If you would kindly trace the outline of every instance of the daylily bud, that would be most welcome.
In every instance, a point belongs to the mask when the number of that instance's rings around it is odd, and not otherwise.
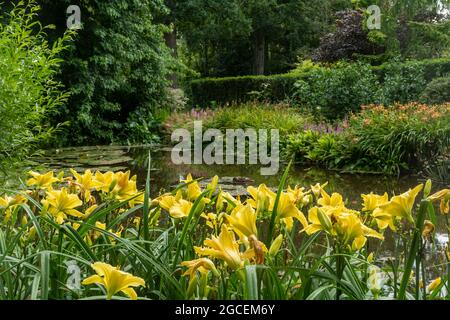
[[[258,215],[268,210],[269,206],[269,198],[266,193],[260,191],[258,192],[257,201],[257,213]]]
[[[59,172],[59,173],[57,177],[57,180],[58,178],[61,182],[63,180],[65,172],[63,171]]]
[[[21,225],[23,226],[27,225],[28,221],[26,217],[27,216],[23,216],[21,220]]]
[[[318,218],[321,224],[324,228],[326,231],[330,232],[332,228],[332,224],[331,220],[326,213],[324,213],[322,209],[319,208],[318,211]]]
[[[216,209],[218,213],[221,213],[224,207],[224,199],[222,193],[221,189],[217,197],[216,204]]]
[[[29,231],[27,236],[28,238],[28,240],[33,240],[36,234],[36,228],[33,226],[32,226]]]
[[[438,277],[427,286],[427,292],[431,292],[435,290],[437,288],[438,288],[442,281],[441,277]]]
[[[117,177],[114,177],[110,186],[109,187],[109,191],[110,193],[113,189],[114,191],[114,189],[118,182]]]
[[[424,190],[424,198],[426,198],[430,195],[432,187],[432,181],[429,179],[428,179],[425,185]]]
[[[304,196],[302,200],[303,205],[306,206],[313,201],[312,196],[311,194]]]
[[[368,272],[369,272],[369,276],[367,281],[367,285],[369,289],[375,297],[376,298],[377,298],[382,289],[383,286],[386,280],[382,273],[381,273],[379,268],[375,266],[370,266]]]
[[[274,240],[273,241],[269,250],[269,255],[273,257],[275,257],[279,251],[283,242],[283,235],[281,234]]]
[[[374,259],[374,253],[372,252],[368,255],[367,260],[369,263],[372,263]]]
[[[211,197],[212,195],[216,190],[218,184],[219,178],[217,175],[213,177],[210,184],[208,184],[207,189],[210,190],[209,196]]]

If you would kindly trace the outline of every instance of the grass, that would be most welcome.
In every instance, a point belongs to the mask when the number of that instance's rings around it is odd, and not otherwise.
[[[280,130],[280,136],[284,136],[288,134],[297,132],[303,128],[306,123],[313,119],[310,115],[300,112],[296,109],[283,104],[272,104],[257,102],[231,105],[223,108],[202,110],[192,110],[186,113],[175,113],[166,120],[165,126],[168,130],[172,130],[176,128],[185,128],[193,130],[193,121],[203,121],[203,126],[205,130],[210,128],[222,130],[227,129],[242,129],[253,128],[257,130],[262,129],[267,130],[272,129],[276,129]]]

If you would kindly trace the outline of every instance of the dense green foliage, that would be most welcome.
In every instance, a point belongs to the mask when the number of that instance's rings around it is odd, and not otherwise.
[[[306,80],[300,80],[295,83],[295,92],[293,96],[298,105],[307,107],[314,112],[321,114],[329,118],[343,117],[349,112],[354,111],[358,111],[361,105],[372,103],[377,99],[380,85],[376,76],[372,71],[369,65],[361,64],[351,64],[339,63],[330,68],[326,67],[313,70]]]
[[[59,110],[67,98],[67,94],[60,91],[62,85],[56,80],[56,76],[60,69],[61,61],[58,57],[64,49],[69,36],[67,35],[57,41],[52,45],[47,41],[46,29],[37,22],[38,8],[32,2],[29,6],[23,5],[18,5],[11,11],[0,15],[0,21],[5,21],[0,26],[0,124],[1,131],[0,138],[0,164],[7,158],[23,157],[28,154],[36,143],[46,141],[53,130],[49,125],[49,117]]]
[[[253,128],[257,130],[261,129],[265,130],[276,129],[280,130],[280,138],[285,139],[287,135],[295,133],[302,129],[306,124],[313,120],[311,116],[306,113],[299,113],[297,109],[284,104],[273,104],[265,103],[250,102],[242,104],[234,104],[227,107],[199,111],[195,110],[185,113],[175,113],[166,119],[165,126],[169,131],[175,128],[184,128],[193,131],[193,121],[202,121],[203,130],[212,129],[217,129],[221,130],[232,129],[242,129]]]
[[[67,105],[55,118],[56,122],[71,121],[66,133],[59,141],[65,144],[70,143],[80,144],[122,142],[140,142],[155,140],[155,112],[164,105],[167,80],[169,55],[163,41],[163,33],[164,29],[161,25],[153,23],[152,16],[165,9],[159,0],[121,0],[110,2],[90,0],[83,3],[81,20],[83,28],[77,32],[77,36],[69,53],[64,56],[62,80],[71,91],[72,95]],[[41,0],[43,11],[42,20],[56,25],[56,34],[63,32],[66,27],[66,8],[73,2],[64,0],[53,1]]]
[[[255,74],[256,75],[286,72],[297,60],[297,56],[305,54],[318,45],[320,34],[326,31],[332,26],[333,12],[348,6],[348,1],[334,1],[320,0],[316,1],[294,0],[253,0],[249,1],[231,0],[185,0],[179,1],[167,0],[168,7],[173,10],[166,22],[172,24],[178,42],[171,45],[178,47],[178,51],[186,64],[200,73],[203,77],[217,77]]]
[[[322,104],[313,106],[327,108],[326,102],[331,100],[331,96],[341,94],[346,96],[340,98],[344,101],[330,101],[343,105],[345,101],[352,100],[350,106],[341,106],[345,109],[355,110],[359,107],[358,102],[365,101],[370,103],[381,102],[390,103],[394,101],[404,102],[418,100],[420,93],[424,90],[426,83],[437,77],[450,73],[450,59],[441,59],[386,63],[380,66],[369,67],[363,63],[353,65],[338,63],[336,67],[332,65],[328,67],[306,61],[298,66],[293,72],[287,74],[267,76],[252,76],[217,78],[205,78],[192,81],[190,87],[191,102],[193,106],[207,107],[213,105],[222,105],[234,102],[244,102],[255,99],[279,102],[294,97],[298,100],[311,98],[315,97],[316,101],[320,100]],[[327,90],[321,80],[333,82],[335,91],[339,83],[345,83],[348,79],[355,86],[353,92],[348,88],[338,88],[336,92],[325,93],[323,89]],[[305,96],[300,95],[294,84],[301,79],[301,91],[308,86],[316,86],[319,90],[304,92]],[[362,92],[358,92],[358,85],[369,85]],[[350,91],[359,97],[352,97],[347,95]],[[331,80],[323,79],[330,76]],[[318,95],[325,95],[319,99]]]
[[[418,59],[435,58],[448,56],[449,30],[448,13],[446,17],[443,5],[448,8],[450,1],[427,0],[377,1],[329,1],[325,0],[311,1],[296,0],[284,1],[271,0],[245,1],[234,0],[218,1],[205,0],[185,1],[165,0],[172,12],[165,22],[174,27],[172,46],[177,47],[181,57],[186,64],[197,71],[204,77],[217,77],[256,74],[272,74],[286,72],[300,58],[307,58],[312,56],[321,61],[335,61],[341,59],[362,59],[380,64],[399,54],[404,59],[409,58]],[[382,13],[380,30],[369,30],[366,25],[371,13],[365,10],[371,4],[379,5]]]
[[[420,100],[422,102],[432,104],[442,103],[446,102],[450,102],[450,76],[446,76],[448,77],[443,77],[437,78],[432,81],[428,84],[426,88],[421,95]]]
[[[341,169],[352,171],[367,171],[397,174],[403,171],[423,169],[429,160],[447,156],[450,144],[450,128],[448,124],[450,120],[450,110],[448,104],[431,106],[414,103],[403,105],[397,104],[389,107],[377,106],[364,107],[361,112],[350,117],[350,119],[329,130],[325,130],[320,126],[308,131],[291,136],[287,149],[289,154],[295,154],[297,161],[305,163],[315,163],[328,168]]]
[[[190,85],[191,101],[192,105],[204,107],[214,105],[222,105],[237,102],[245,102],[256,99],[266,100],[276,102],[282,101],[291,95],[296,81],[307,75],[289,74],[281,74],[283,75],[261,76],[245,76],[239,77],[209,78],[201,79],[192,81]]]
[[[346,59],[354,60],[363,55],[370,56],[381,55],[384,51],[384,46],[385,38],[375,31],[371,32],[364,27],[365,19],[363,10],[344,10],[336,13],[336,30],[322,37],[320,45],[314,52],[313,57],[315,61],[330,62]],[[377,34],[379,39],[374,39]]]

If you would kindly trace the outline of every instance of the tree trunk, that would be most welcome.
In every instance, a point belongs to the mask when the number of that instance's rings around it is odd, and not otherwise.
[[[264,75],[265,71],[265,55],[266,41],[264,34],[261,32],[256,32],[255,35],[255,74],[258,75]]]
[[[178,56],[177,39],[177,32],[175,26],[172,31],[172,32],[164,34],[166,46],[170,49],[172,57],[174,57],[176,60]],[[172,73],[174,74],[169,75],[169,80],[171,81],[173,89],[174,88],[178,88],[178,78],[176,73]]]

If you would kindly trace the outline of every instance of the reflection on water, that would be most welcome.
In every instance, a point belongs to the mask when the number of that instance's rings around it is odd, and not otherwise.
[[[47,152],[44,157],[37,160],[46,168],[58,170],[72,168],[76,170],[83,171],[88,168],[101,171],[112,170],[116,171],[130,169],[133,173],[138,175],[138,182],[143,188],[147,172],[149,151],[151,155],[151,187],[152,197],[163,191],[168,190],[179,182],[180,177],[185,177],[189,172],[196,178],[210,178],[216,175],[223,177],[237,177],[248,178],[239,180],[251,180],[253,185],[264,183],[270,187],[276,187],[283,172],[283,165],[276,176],[260,176],[260,165],[174,165],[171,160],[170,148],[163,148],[159,146],[141,146],[137,147],[93,147],[75,148],[55,150]],[[361,194],[373,192],[381,194],[387,191],[389,195],[402,193],[424,181],[412,176],[399,178],[377,175],[345,174],[314,168],[292,167],[289,176],[288,184],[307,187],[318,182],[322,183],[328,181],[328,191],[341,193],[347,201],[348,207],[361,209]],[[445,223],[442,216],[439,216],[435,243],[427,247],[425,255],[430,274],[434,274],[445,267],[444,247],[448,240]],[[387,259],[397,255],[394,244],[397,240],[397,247],[402,247],[401,239],[394,239],[393,235],[387,232],[386,239],[381,247],[374,241],[369,242],[369,248],[378,252],[378,257]],[[433,186],[437,190],[447,186]],[[399,250],[404,252],[403,248]]]

